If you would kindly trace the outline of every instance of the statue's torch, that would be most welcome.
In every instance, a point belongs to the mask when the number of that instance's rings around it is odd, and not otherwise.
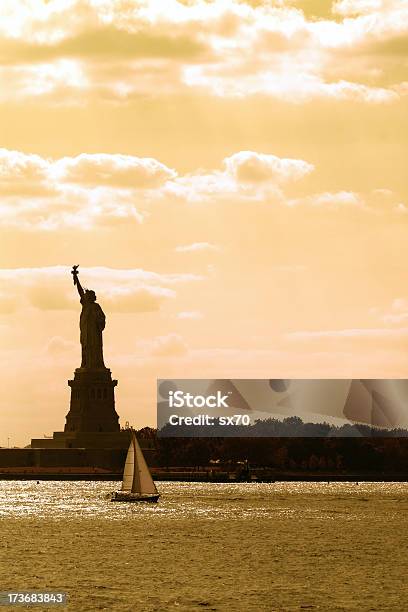
[[[73,276],[73,282],[75,286],[77,284],[78,270],[79,265],[74,265],[72,269],[71,273]]]

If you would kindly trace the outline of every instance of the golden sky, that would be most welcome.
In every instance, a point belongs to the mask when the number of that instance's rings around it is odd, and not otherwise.
[[[63,428],[70,398],[67,380],[80,364],[79,329],[80,307],[69,268],[79,263],[82,285],[94,289],[106,314],[105,361],[119,381],[116,397],[122,424],[155,425],[155,382],[157,377],[248,377],[408,377],[408,196],[407,165],[408,105],[408,0],[0,0],[0,363],[3,384],[0,405],[0,445],[19,444]]]

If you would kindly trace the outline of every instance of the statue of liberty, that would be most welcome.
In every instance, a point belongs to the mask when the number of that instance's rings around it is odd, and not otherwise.
[[[77,288],[82,306],[80,318],[80,339],[82,351],[82,357],[81,368],[90,369],[106,369],[104,364],[103,355],[103,350],[102,333],[105,326],[105,315],[101,307],[96,301],[96,295],[93,290],[83,289],[78,278],[78,264],[72,268],[73,282]]]

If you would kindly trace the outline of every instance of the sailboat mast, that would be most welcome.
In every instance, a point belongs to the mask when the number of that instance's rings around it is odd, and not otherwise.
[[[136,443],[137,445],[135,432],[132,429],[132,441],[134,452],[134,470],[133,475],[132,490],[131,488],[132,493],[141,493],[140,470],[137,456]]]

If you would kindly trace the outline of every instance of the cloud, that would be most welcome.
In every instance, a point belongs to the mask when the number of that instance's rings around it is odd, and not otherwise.
[[[165,300],[175,296],[175,292],[171,289],[165,287],[147,286],[134,287],[128,287],[108,288],[96,296],[101,301],[106,309],[111,312],[144,312],[157,311]],[[58,291],[55,287],[39,285],[27,288],[26,296],[30,304],[36,308],[42,310],[70,310],[78,308],[78,299],[74,292],[67,292]]]
[[[78,61],[63,59],[50,63],[31,65],[0,66],[0,102],[19,102],[27,100],[39,102],[47,101],[53,103],[82,105],[85,97],[92,89],[92,84],[88,79],[83,65]]]
[[[191,274],[160,274],[139,269],[116,269],[99,267],[81,269],[80,279],[84,287],[92,288],[96,291],[98,300],[106,310],[113,312],[146,312],[159,310],[164,303],[175,296],[176,292],[173,287],[179,284],[199,281],[201,277]],[[55,266],[39,268],[0,269],[0,311],[5,314],[14,312],[17,308],[30,306],[36,309],[45,311],[58,310],[77,310],[79,306],[79,298],[71,280],[69,267]]]
[[[308,194],[295,198],[285,196],[284,187],[309,175],[315,170],[314,165],[302,159],[280,158],[274,155],[251,151],[240,151],[222,160],[222,169],[200,170],[169,180],[157,192],[162,199],[177,198],[191,203],[202,202],[214,203],[226,201],[241,202],[262,202],[292,207],[300,206],[318,208],[334,211],[346,209],[352,209],[379,214],[389,213],[394,214],[404,214],[408,209],[400,200],[398,194],[388,189],[373,189],[367,193],[343,190],[331,192],[330,191]],[[177,252],[207,250],[216,246],[208,243],[195,243],[191,245],[181,245],[175,248]]]
[[[382,214],[386,213],[397,214],[403,214],[407,211],[405,205],[399,201],[399,195],[390,190],[389,189],[373,189],[366,193],[361,193],[350,191],[324,192],[307,195],[299,198],[288,199],[286,203],[290,206],[301,206],[321,208],[334,211],[354,209],[375,214]]]
[[[0,226],[17,228],[26,231],[40,230],[53,231],[63,228],[86,230],[97,227],[112,227],[130,221],[141,223],[144,218],[136,206],[136,202],[146,206],[155,201],[177,199],[206,202],[233,198],[261,201],[272,197],[282,199],[281,186],[304,177],[313,170],[313,165],[300,159],[280,158],[274,155],[249,151],[240,151],[224,159],[221,169],[206,171],[202,170],[179,176],[176,171],[155,159],[121,154],[94,153],[62,158],[54,160],[23,152],[0,149],[0,190],[4,195],[0,203]],[[178,250],[215,250],[217,246],[202,242],[188,247],[181,246]]]
[[[393,57],[391,56],[399,57],[397,56],[405,57],[408,53],[408,44],[407,35],[398,34],[394,37],[391,37],[384,40],[377,40],[369,41],[365,44],[360,46],[355,52],[364,53],[368,55],[386,56]]]
[[[213,251],[218,251],[220,248],[215,245],[207,242],[198,242],[187,245],[182,245],[175,248],[175,252],[192,252]]]
[[[401,215],[408,209],[391,190],[375,189],[365,195],[350,191],[327,192],[305,195],[300,198],[286,197],[283,188],[313,173],[314,165],[304,160],[293,158],[281,158],[272,154],[246,150],[237,152],[223,159],[218,169],[201,169],[182,175],[156,159],[120,154],[97,153],[52,159],[12,150],[0,149],[0,192],[3,196],[0,203],[0,227],[29,231],[53,232],[62,229],[86,231],[97,228],[110,230],[129,222],[142,223],[146,215],[154,214],[153,204],[162,202],[172,205],[179,200],[190,203],[255,202],[293,206],[321,207],[335,210],[339,208],[352,207],[378,212],[389,211]],[[215,251],[220,248],[208,241],[176,246],[176,252]]]
[[[366,350],[367,346],[377,349],[380,343],[381,348],[401,349],[406,347],[408,343],[408,327],[395,329],[387,327],[380,327],[376,328],[356,328],[332,330],[312,331],[301,331],[288,333],[285,337],[289,342],[307,347],[319,346],[323,349],[335,348],[337,350]]]
[[[376,13],[384,13],[393,11],[401,8],[401,0],[335,0],[332,7],[333,12],[343,16],[348,17],[355,15],[364,15]]]
[[[179,313],[178,313],[177,317],[178,319],[189,320],[198,320],[203,318],[203,314],[199,311],[183,311]]]
[[[375,307],[371,309],[371,314],[373,315],[383,323],[387,325],[397,327],[402,325],[403,327],[408,321],[408,299],[400,297],[393,300],[390,307],[386,308]]]
[[[158,357],[176,357],[185,356],[188,352],[188,346],[180,335],[172,333],[165,336],[161,336],[154,339],[149,343],[151,356]]]
[[[66,340],[60,336],[53,336],[49,341],[46,346],[46,352],[54,356],[62,355],[73,350],[77,350],[77,344],[71,341]]]
[[[152,158],[139,158],[134,156],[117,154],[81,154],[76,157],[65,157],[55,162],[49,173],[64,183],[73,183],[85,186],[108,186],[126,188],[154,188],[175,177],[177,173],[160,162]]]
[[[313,171],[314,166],[306,161],[295,159],[280,158],[274,155],[251,151],[240,151],[222,160],[222,169],[214,169],[209,171],[201,170],[176,178],[165,185],[161,193],[166,196],[172,195],[191,202],[204,201],[212,202],[219,200],[230,199],[246,201],[260,201],[273,198],[282,200],[281,185],[296,181]]]
[[[39,279],[31,284],[27,284],[25,288],[25,295],[30,305],[40,310],[71,310],[76,306],[75,294],[71,295],[68,291],[61,291],[60,287],[58,287],[52,284],[46,284],[45,278],[38,283]]]
[[[49,166],[49,162],[38,155],[32,154],[27,154],[17,151],[0,148],[0,193],[4,196],[26,195],[37,196],[48,196],[55,192],[47,182]]]
[[[243,75],[239,78],[234,74],[226,76],[222,75],[223,66],[218,66],[219,72],[210,73],[205,66],[190,66],[184,70],[184,82],[191,88],[197,88],[202,91],[206,90],[217,96],[239,98],[248,96],[267,95],[294,104],[306,103],[318,98],[336,101],[364,102],[374,104],[390,103],[398,100],[400,96],[395,88],[378,87],[352,82],[342,79],[332,82],[326,82],[323,77],[306,71],[295,71],[295,65],[289,72],[283,69],[272,71],[266,68],[260,72]]]
[[[367,82],[367,66],[343,61],[340,50],[354,52],[365,47],[371,57],[370,45],[391,46],[390,55],[394,55],[392,39],[401,40],[394,45],[397,56],[407,32],[407,5],[399,0],[339,0],[333,4],[333,15],[323,10],[323,19],[315,19],[313,13],[299,11],[289,2],[245,2],[238,0],[215,2],[169,0],[164,7],[155,0],[136,2],[125,0],[94,2],[51,0],[45,4],[30,0],[23,3],[3,0],[4,8],[0,30],[0,80],[6,85],[0,89],[2,99],[44,99],[52,103],[83,104],[95,98],[124,103],[136,96],[178,93],[190,90],[223,97],[265,95],[296,104],[318,98],[379,104],[398,100],[401,94],[397,87],[404,68],[397,61],[393,64],[397,77],[394,84],[382,84],[381,75],[372,83]],[[371,58],[370,68],[379,68],[378,64]]]
[[[107,309],[113,312],[146,312],[157,311],[165,300],[169,298],[175,297],[175,292],[171,289],[164,287],[145,286],[145,287],[121,289],[108,293],[103,299]]]
[[[197,41],[185,35],[177,35],[153,33],[146,31],[129,31],[110,25],[93,28],[88,28],[76,34],[53,42],[27,41],[14,38],[4,38],[0,40],[0,63],[19,64],[43,63],[62,58],[83,58],[98,60],[127,59],[152,57],[157,58],[186,59],[190,61],[203,54],[205,47]]]
[[[0,149],[0,193],[4,196],[0,204],[0,225],[28,230],[39,230],[50,231],[63,227],[83,229],[87,230],[98,225],[113,225],[126,221],[134,221],[140,223],[143,219],[135,204],[136,199],[140,202],[144,197],[149,199],[151,190],[164,185],[168,180],[175,179],[177,173],[155,159],[118,154],[82,154],[75,157],[66,157],[55,160],[44,158],[38,155],[4,149]]]
[[[295,199],[289,201],[289,206],[297,206],[302,205],[327,208],[328,209],[337,209],[345,207],[365,208],[365,201],[361,195],[354,192],[342,191],[337,192],[325,192],[311,195]]]
[[[392,310],[395,311],[399,312],[404,311],[408,311],[408,299],[406,298],[395,298],[392,303]]]
[[[305,15],[285,5],[256,5],[246,16],[241,15],[240,24],[234,41],[218,41],[219,56],[212,62],[185,66],[183,70],[183,82],[191,88],[210,92],[214,95],[224,97],[242,97],[258,95],[266,95],[292,103],[303,103],[317,98],[373,104],[391,103],[399,99],[398,78],[404,76],[400,66],[395,65],[397,83],[387,84],[378,72],[378,58],[372,58],[371,64],[354,62],[352,71],[350,61],[344,61],[343,53],[348,52],[351,56],[366,46],[380,41],[384,43],[396,36],[406,37],[408,7],[389,2],[384,9],[374,14],[355,15],[342,21],[330,19],[307,19]],[[377,70],[378,78],[368,83],[367,74],[373,73]],[[222,50],[225,58],[221,57]]]
[[[247,183],[261,183],[269,181],[278,182],[285,182],[297,180],[305,176],[314,170],[314,166],[302,160],[280,158],[273,155],[253,152],[254,151],[241,151],[233,155],[224,159],[224,164],[228,173],[232,175],[238,182]]]
[[[159,285],[163,284],[170,285],[176,285],[182,283],[199,281],[204,278],[199,275],[188,273],[171,273],[163,274],[141,269],[114,269],[100,266],[91,268],[81,268],[82,272],[91,278],[91,282],[96,282],[104,286],[112,281],[120,283],[123,285],[137,283],[143,283],[153,285]],[[62,268],[65,272],[67,268]]]
[[[396,313],[384,314],[382,318],[385,324],[398,325],[402,324],[406,324],[408,321],[408,312],[403,312],[405,313]]]
[[[351,328],[349,329],[315,331],[304,331],[294,332],[287,334],[287,337],[294,340],[304,340],[324,338],[330,338],[334,339],[341,338],[375,338],[391,336],[398,336],[399,331],[407,335],[408,333],[408,328],[403,330],[391,330],[388,328]]]

